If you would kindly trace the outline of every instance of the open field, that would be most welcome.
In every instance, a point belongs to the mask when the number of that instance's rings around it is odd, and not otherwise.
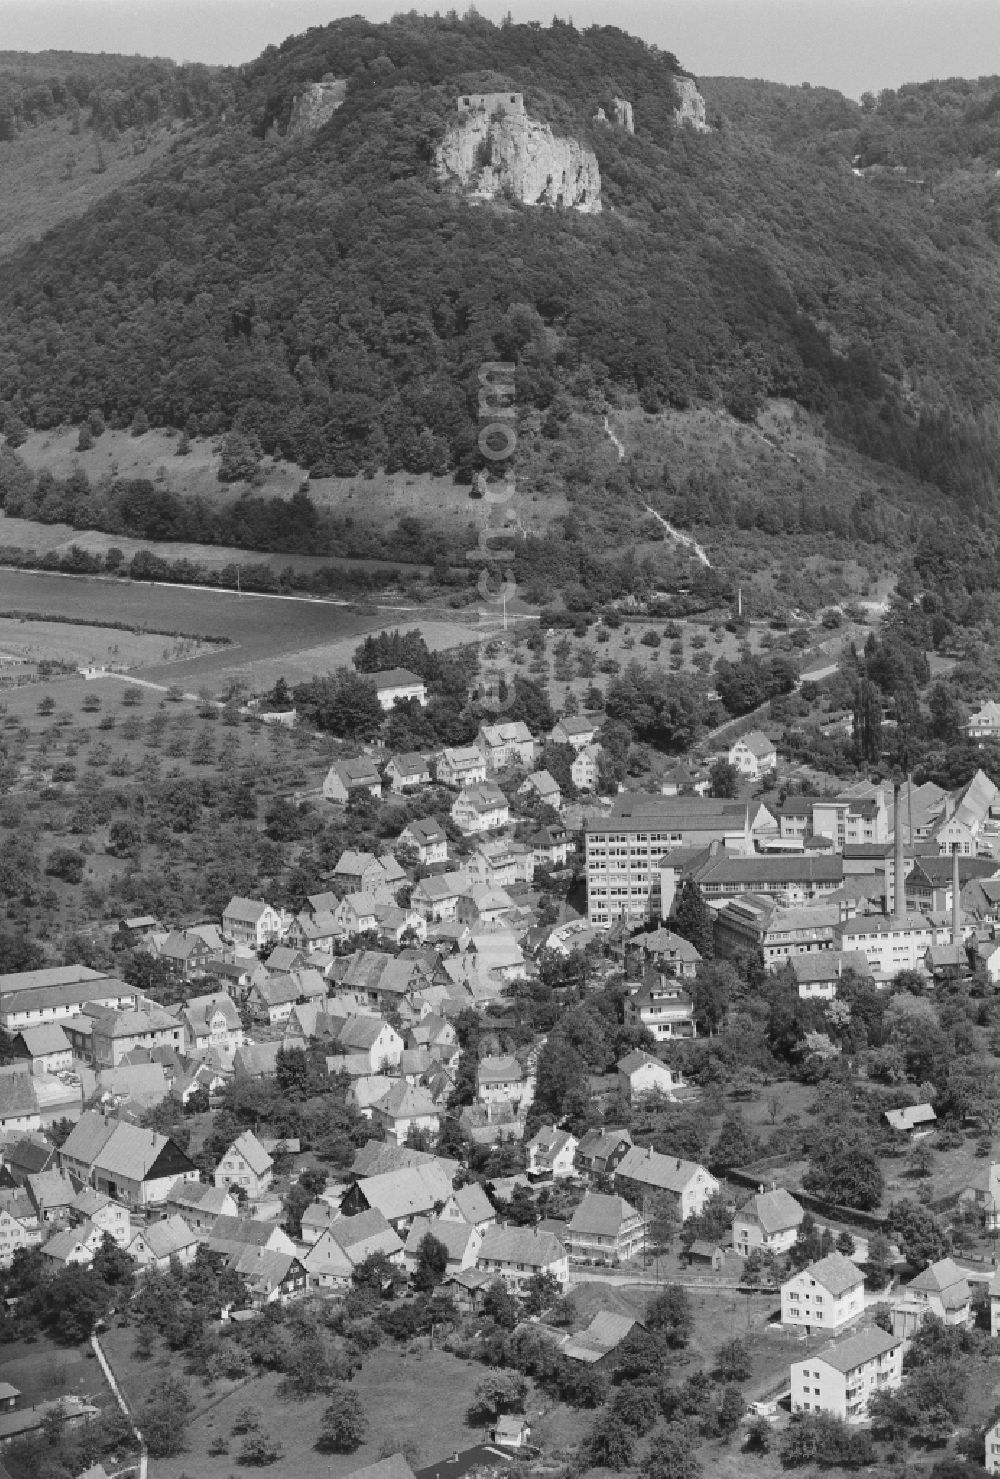
[[[427,573],[429,566],[409,564],[403,552],[397,560],[368,559],[286,553],[271,553],[224,545],[140,539],[93,530],[78,530],[65,523],[49,524],[0,514],[0,545],[44,553],[67,554],[74,547],[103,556],[110,548],[120,549],[128,560],[141,551],[152,551],[159,558],[170,561],[186,560],[210,569],[222,569],[234,565],[264,565],[278,573],[288,570],[309,573],[330,568],[348,571],[391,572],[403,565],[408,573]]]
[[[63,427],[31,433],[17,453],[34,472],[47,471],[64,480],[77,469],[85,471],[92,484],[108,476],[124,479],[146,478],[176,493],[199,497],[218,504],[232,502],[248,485],[220,483],[218,476],[222,439],[191,438],[187,455],[177,456],[179,434],[172,430],[154,429],[137,437],[127,430],[103,432],[88,451],[79,451],[77,427]],[[308,494],[318,507],[381,526],[395,524],[404,514],[451,526],[458,520],[477,530],[489,519],[490,503],[471,497],[468,483],[456,483],[450,475],[379,472],[371,476],[312,478],[298,465],[265,456],[252,491],[256,496],[290,498],[308,478]],[[562,494],[546,493],[545,497],[526,495],[516,503],[521,527],[537,533],[570,507]]]
[[[380,1349],[366,1357],[363,1368],[352,1384],[370,1421],[368,1440],[354,1454],[321,1454],[315,1447],[326,1399],[287,1400],[278,1395],[279,1377],[270,1373],[241,1384],[219,1383],[210,1391],[191,1381],[195,1410],[185,1453],[173,1459],[156,1460],[151,1467],[158,1479],[213,1479],[237,1465],[242,1438],[231,1438],[229,1457],[208,1455],[208,1447],[220,1434],[229,1440],[236,1412],[250,1404],[260,1412],[262,1428],[283,1444],[284,1456],[266,1471],[277,1479],[337,1479],[377,1460],[381,1453],[405,1448],[413,1466],[431,1463],[482,1440],[482,1429],[469,1427],[464,1418],[485,1368],[428,1348],[422,1340],[403,1353],[391,1348]],[[135,1331],[130,1329],[111,1331],[105,1348],[129,1401],[139,1408],[160,1383],[167,1367],[159,1355],[144,1363],[134,1357]]]
[[[157,663],[183,661],[215,649],[214,644],[199,642],[193,638],[176,638],[118,630],[113,628],[31,620],[0,616],[0,658],[11,656],[27,662],[54,660],[81,665],[92,663],[138,668]]]
[[[98,1405],[104,1405],[112,1399],[98,1363],[89,1345],[69,1348],[56,1345],[45,1337],[32,1341],[20,1341],[0,1347],[0,1382],[9,1382],[22,1392],[22,1406],[26,1407],[67,1394],[73,1394],[87,1398]]]
[[[5,203],[0,219],[0,259],[5,258],[65,220],[81,215],[104,197],[141,175],[166,154],[172,142],[181,135],[181,128],[166,130],[141,140],[136,131],[126,129],[115,142],[101,141],[105,169],[99,170],[94,134],[85,129],[74,135],[69,118],[55,118],[22,131],[0,151],[0,198]]]

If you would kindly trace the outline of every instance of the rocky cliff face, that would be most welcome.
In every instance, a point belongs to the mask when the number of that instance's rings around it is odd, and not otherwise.
[[[292,110],[285,137],[292,137],[314,131],[326,123],[343,102],[346,94],[347,79],[336,79],[331,77],[310,85],[294,98]]]
[[[690,77],[678,75],[674,80],[680,104],[674,113],[678,124],[689,124],[698,131],[710,131],[706,119],[706,112],[704,99],[698,90],[695,80]]]
[[[508,196],[530,205],[564,206],[588,213],[601,212],[601,181],[596,155],[573,138],[556,137],[549,126],[520,113],[492,116],[484,109],[467,113],[449,129],[435,156],[436,173],[442,182],[469,193],[474,199],[491,200]]]

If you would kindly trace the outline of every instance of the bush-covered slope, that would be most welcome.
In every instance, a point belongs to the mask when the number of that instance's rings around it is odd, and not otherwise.
[[[140,409],[151,421],[213,433],[235,423],[318,474],[382,465],[469,472],[475,463],[477,369],[484,359],[516,358],[518,409],[555,435],[574,410],[601,414],[608,385],[638,394],[645,408],[720,401],[750,419],[767,396],[781,395],[824,415],[828,429],[857,448],[943,487],[961,508],[988,511],[995,495],[998,437],[989,408],[1000,398],[1000,352],[993,329],[1000,306],[1000,261],[991,228],[992,194],[985,169],[959,187],[945,175],[932,190],[854,174],[850,162],[871,116],[831,92],[732,82],[707,88],[714,131],[702,136],[672,123],[677,62],[612,28],[533,27],[405,16],[381,27],[356,19],[318,28],[268,51],[236,78],[233,107],[137,182],[0,269],[0,404],[39,427],[82,418],[95,407],[125,423]],[[460,88],[517,86],[531,112],[586,140],[599,155],[606,211],[599,218],[519,207],[474,207],[441,191],[430,163]],[[321,131],[294,142],[264,141],[303,85],[329,73],[350,79],[345,104]],[[634,102],[636,135],[591,121],[615,94]]]

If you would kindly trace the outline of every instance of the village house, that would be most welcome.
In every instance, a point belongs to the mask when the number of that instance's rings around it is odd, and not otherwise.
[[[862,980],[870,979],[867,956],[860,952],[835,950],[824,950],[819,952],[797,955],[791,958],[791,964],[797,980],[800,999],[834,1000],[845,972],[851,973]]]
[[[184,1031],[184,1048],[190,1054],[198,1054],[211,1050],[217,1051],[224,1062],[230,1062],[235,1051],[244,1044],[245,1034],[239,1012],[227,992],[217,992],[188,999],[180,1013]]]
[[[74,1265],[89,1266],[103,1241],[103,1235],[89,1222],[76,1227],[62,1229],[42,1243],[40,1252],[45,1266],[51,1272],[60,1271]]]
[[[294,1006],[300,1000],[300,987],[298,981],[290,975],[272,977],[262,973],[253,982],[247,993],[245,1001],[246,1009],[254,1022],[267,1024],[273,1026],[288,1020]]]
[[[992,740],[1000,737],[1000,703],[990,699],[976,712],[970,715],[964,727],[968,738],[978,740],[981,748],[983,740]]]
[[[720,1184],[703,1166],[672,1156],[662,1155],[651,1148],[632,1146],[619,1163],[614,1173],[614,1189],[636,1205],[642,1206],[644,1197],[666,1195],[673,1203],[681,1221],[702,1212],[708,1200],[719,1192]]]
[[[156,953],[158,958],[168,970],[185,981],[206,974],[214,951],[201,933],[189,930],[171,931],[159,944]]]
[[[693,980],[703,957],[693,944],[682,936],[663,926],[633,937],[629,947],[638,949],[644,962],[648,962],[653,971],[669,979]]]
[[[498,785],[492,782],[485,782],[477,785],[464,787],[453,804],[450,814],[453,821],[465,835],[474,835],[500,829],[508,825],[510,819],[509,806],[506,797]]]
[[[491,925],[501,923],[510,913],[513,908],[513,901],[504,888],[482,884],[471,885],[468,892],[459,897],[456,908],[456,918],[461,923],[466,923],[474,927],[478,925]]]
[[[398,1066],[404,1049],[404,1040],[394,1027],[380,1017],[365,1015],[353,1015],[345,1018],[338,1024],[335,1035],[330,1042],[330,1056],[364,1055],[367,1072],[373,1074]]]
[[[311,1245],[302,1260],[312,1284],[318,1287],[342,1288],[349,1285],[355,1268],[369,1257],[376,1254],[384,1255],[393,1266],[402,1267],[404,1263],[404,1243],[379,1210],[367,1210],[353,1216],[336,1216],[327,1221],[315,1239],[307,1238]],[[306,1234],[306,1218],[311,1209],[303,1217],[303,1234]]]
[[[878,1390],[898,1390],[902,1379],[902,1339],[872,1325],[790,1365],[791,1407],[793,1412],[823,1412],[851,1424],[867,1419],[870,1396]]]
[[[227,904],[222,916],[222,933],[237,946],[255,954],[281,938],[284,932],[284,922],[281,915],[263,900],[254,900],[236,896]]]
[[[411,1131],[424,1132],[434,1138],[440,1131],[440,1113],[434,1101],[426,1089],[400,1080],[372,1105],[372,1123],[381,1132],[386,1140],[392,1140],[399,1144],[405,1143]]]
[[[64,1031],[58,1023],[52,1022],[36,1027],[24,1027],[12,1038],[11,1051],[16,1058],[26,1059],[30,1064],[32,1073],[55,1074],[72,1069],[72,1046]]]
[[[571,1261],[615,1266],[641,1255],[645,1249],[646,1222],[641,1212],[619,1196],[589,1192],[575,1209],[567,1226],[565,1245]]]
[[[531,767],[534,761],[535,743],[529,729],[523,721],[481,726],[476,739],[476,745],[489,770],[494,772],[514,766]]]
[[[21,1029],[73,1017],[89,1004],[112,1008],[122,1008],[139,1005],[140,992],[117,978],[81,965],[69,965],[0,975],[0,1027],[12,1034]]]
[[[178,1178],[197,1180],[197,1170],[185,1153],[167,1136],[91,1111],[86,1111],[58,1151],[59,1165],[79,1183],[89,1185],[135,1210],[163,1204]]]
[[[27,1177],[26,1188],[40,1224],[60,1224],[69,1221],[69,1211],[76,1196],[76,1191],[68,1175],[56,1169],[51,1169]]]
[[[286,940],[290,946],[305,953],[307,958],[312,955],[330,953],[343,937],[343,932],[337,924],[332,910],[303,910],[294,918],[286,934]]]
[[[263,962],[263,969],[267,976],[275,977],[288,974],[305,966],[307,961],[307,956],[296,946],[292,944],[281,944],[273,947]]]
[[[37,1220],[27,1203],[27,1197],[21,1192],[19,1202],[9,1201],[0,1204],[0,1268],[7,1269],[11,1267],[15,1253],[18,1249],[39,1246],[42,1236]]]
[[[1000,1419],[986,1430],[984,1437],[984,1446],[985,1450],[984,1465],[988,1474],[1000,1474]]]
[[[543,769],[531,773],[525,780],[518,789],[518,795],[525,796],[533,794],[543,803],[559,811],[562,805],[562,798],[559,785],[547,770]]]
[[[527,1175],[534,1180],[562,1179],[576,1175],[575,1154],[579,1143],[578,1139],[565,1130],[548,1125],[540,1128],[526,1146],[527,1160]]]
[[[400,833],[396,846],[402,848],[412,848],[419,863],[424,866],[445,862],[448,858],[448,842],[447,835],[442,825],[434,817],[408,823]]]
[[[432,782],[432,769],[429,757],[416,752],[406,752],[391,756],[384,768],[383,775],[393,794],[398,795],[413,792]]]
[[[567,716],[557,721],[550,733],[549,739],[556,744],[569,744],[578,752],[594,743],[597,731],[594,721],[580,716]]]
[[[732,1226],[733,1247],[738,1254],[746,1258],[754,1248],[758,1248],[778,1254],[787,1252],[796,1241],[804,1210],[794,1197],[783,1187],[754,1195],[736,1212]]]
[[[834,1251],[791,1276],[781,1285],[781,1322],[783,1326],[804,1326],[808,1334],[816,1330],[838,1331],[864,1313],[864,1277],[858,1266],[842,1254]]]
[[[235,1186],[241,1189],[250,1201],[256,1201],[263,1197],[273,1181],[273,1159],[250,1130],[243,1132],[226,1151],[213,1174],[214,1187],[229,1189]]]
[[[192,1230],[201,1237],[206,1236],[219,1217],[236,1218],[239,1211],[239,1203],[225,1186],[210,1185],[202,1182],[180,1179],[170,1188],[163,1207],[167,1215],[179,1215]]]
[[[441,784],[454,788],[458,788],[485,783],[487,778],[487,764],[480,750],[476,746],[461,748],[451,747],[444,749],[435,762],[436,778]]]
[[[599,774],[599,766],[601,751],[600,746],[590,745],[579,750],[570,767],[571,779],[576,790],[581,793],[592,793],[597,789]]]
[[[407,881],[406,874],[391,854],[378,857],[369,853],[347,850],[341,856],[333,873],[332,880],[336,893],[342,896],[360,892],[372,895],[380,902],[395,902],[395,890]]]
[[[896,1134],[912,1141],[923,1138],[933,1133],[937,1119],[935,1111],[929,1103],[906,1106],[886,1111],[884,1116],[890,1127]]]
[[[489,1055],[480,1060],[477,1066],[476,1079],[476,1097],[479,1102],[486,1105],[506,1104],[514,1113],[523,1113],[534,1100],[535,1086],[535,1072],[525,1067],[513,1054],[507,1055]]]
[[[89,1186],[83,1186],[70,1203],[70,1226],[80,1226],[80,1223],[88,1222],[115,1240],[120,1248],[127,1248],[132,1240],[132,1218],[127,1207]]]
[[[338,904],[334,917],[339,928],[350,938],[369,933],[374,934],[378,932],[379,912],[380,904],[373,894],[363,892],[347,894]]]
[[[363,756],[358,758],[334,762],[330,767],[323,781],[322,794],[325,800],[344,805],[353,793],[366,793],[376,800],[381,800],[382,780],[375,762],[371,758]]]
[[[295,1245],[285,1230],[275,1223],[244,1216],[231,1217],[219,1216],[202,1240],[208,1251],[231,1263],[249,1249],[256,1249],[291,1254],[296,1253]]]
[[[418,1266],[421,1243],[424,1237],[429,1235],[443,1245],[447,1253],[446,1274],[475,1267],[484,1235],[474,1226],[464,1221],[455,1220],[416,1218],[410,1228],[405,1243],[405,1265],[411,1274]]]
[[[141,1270],[156,1269],[164,1272],[170,1269],[173,1260],[177,1260],[182,1267],[194,1262],[199,1246],[199,1238],[179,1214],[172,1214],[161,1220],[152,1222],[134,1233],[126,1250]]]
[[[496,1210],[479,1182],[471,1182],[451,1193],[445,1202],[439,1214],[441,1220],[465,1223],[482,1234],[497,1221]]]
[[[468,891],[470,884],[469,874],[464,869],[442,874],[432,875],[416,882],[411,895],[411,906],[429,924],[457,918],[458,900]]]
[[[620,1060],[616,1064],[619,1096],[628,1104],[646,1095],[659,1094],[673,1101],[676,1089],[685,1086],[681,1076],[662,1062],[648,1053],[635,1049]]]
[[[63,1118],[75,1119],[79,1116],[82,1100],[80,1085],[67,1083],[53,1075],[32,1072],[29,1064],[23,1061],[0,1067],[0,1131],[26,1131],[37,1130]]]
[[[253,1308],[261,1309],[271,1304],[286,1305],[306,1292],[309,1286],[309,1276],[297,1254],[266,1248],[249,1246],[227,1259],[228,1266],[243,1278]]]
[[[624,999],[623,1008],[624,1026],[648,1030],[657,1042],[694,1038],[696,1034],[693,999],[678,981],[665,975],[648,978]]]
[[[365,675],[374,685],[379,704],[384,711],[389,712],[396,702],[414,701],[425,707],[428,701],[425,681],[417,675],[403,668],[395,668]]]
[[[552,824],[541,827],[528,838],[532,851],[533,874],[535,868],[550,870],[566,867],[573,845],[568,832],[561,824]]]
[[[970,1286],[966,1272],[949,1257],[931,1264],[905,1286],[906,1299],[917,1301],[946,1325],[970,1327],[973,1321]]]
[[[115,1068],[138,1049],[154,1050],[169,1049],[179,1053],[184,1045],[184,1029],[178,1019],[154,1002],[140,1008],[118,1009],[89,1005],[84,1013],[64,1021],[62,1025],[76,1055],[89,1060],[97,1068]]]
[[[735,741],[728,751],[728,761],[742,775],[756,781],[777,768],[777,753],[774,743],[760,730],[753,730]]]
[[[452,1193],[451,1177],[437,1159],[429,1159],[418,1164],[403,1166],[398,1169],[358,1179],[350,1186],[341,1203],[341,1209],[346,1217],[370,1209],[378,1210],[398,1233],[407,1230],[416,1216],[437,1216]]]
[[[525,1227],[496,1224],[486,1230],[477,1259],[477,1267],[502,1280],[516,1293],[536,1275],[550,1274],[564,1290],[569,1284],[569,1261],[565,1247],[554,1234],[541,1231],[536,1227]]]
[[[580,1140],[576,1150],[575,1163],[578,1172],[594,1181],[599,1178],[613,1175],[633,1146],[629,1130],[611,1127],[587,1130]]]

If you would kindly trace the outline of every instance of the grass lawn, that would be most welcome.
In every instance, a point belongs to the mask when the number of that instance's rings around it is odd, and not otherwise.
[[[43,1337],[31,1341],[23,1340],[0,1347],[0,1382],[9,1382],[22,1392],[22,1407],[26,1408],[43,1401],[69,1394],[85,1397],[99,1405],[105,1405],[110,1399],[110,1393],[98,1363],[89,1345],[78,1347],[62,1347]]]
[[[215,1479],[237,1469],[242,1437],[230,1438],[235,1413],[250,1404],[260,1412],[262,1428],[283,1444],[283,1457],[266,1471],[277,1479],[337,1479],[377,1460],[382,1453],[404,1450],[415,1468],[481,1442],[483,1430],[469,1427],[464,1418],[485,1368],[465,1362],[420,1343],[406,1355],[392,1348],[381,1349],[369,1356],[354,1383],[370,1423],[368,1441],[352,1455],[324,1454],[314,1448],[326,1399],[287,1400],[277,1395],[281,1377],[269,1373],[223,1395],[222,1383],[209,1395],[190,1382],[197,1406],[185,1453],[173,1459],[155,1461],[151,1468],[157,1479]],[[156,1358],[145,1364],[126,1354],[121,1365],[122,1383],[130,1397],[137,1391],[140,1404],[165,1371]],[[230,1456],[209,1455],[207,1449],[220,1434],[230,1440]],[[117,1332],[127,1354],[134,1343],[134,1331]],[[537,1412],[537,1401],[529,1402],[529,1412]]]

